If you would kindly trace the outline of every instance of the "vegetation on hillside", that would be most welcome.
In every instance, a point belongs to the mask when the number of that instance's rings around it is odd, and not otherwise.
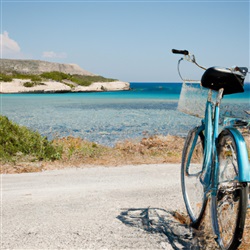
[[[11,82],[13,79],[12,75],[4,74],[5,73],[0,73],[0,81],[7,82]]]
[[[13,80],[14,79],[30,80],[33,81],[42,81],[42,77],[40,75],[28,74],[23,74],[15,72],[11,72],[13,73],[0,73],[0,81],[9,82]]]
[[[82,86],[89,86],[91,83],[96,82],[110,82],[115,81],[115,79],[107,78],[105,78],[101,76],[94,76],[80,75],[74,74],[74,75],[62,73],[63,72],[54,71],[52,72],[47,72],[40,75],[43,78],[56,81],[63,82],[65,81],[63,80],[67,80]]]
[[[66,84],[69,86],[73,87],[75,85],[72,85],[75,84],[83,86],[89,86],[91,83],[96,82],[110,82],[115,81],[115,79],[107,78],[100,76],[94,76],[80,75],[74,74],[72,75],[57,71],[54,71],[50,72],[46,72],[39,75],[27,74],[23,74],[14,72],[10,73],[0,73],[0,81],[9,82],[10,82],[14,79],[29,79],[32,84],[27,84],[27,87],[31,87],[40,84],[44,81],[52,80],[55,81],[61,82]],[[72,84],[69,82],[74,83]]]

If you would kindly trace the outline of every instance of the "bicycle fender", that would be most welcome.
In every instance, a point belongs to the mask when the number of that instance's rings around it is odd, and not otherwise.
[[[250,182],[250,164],[248,158],[248,154],[246,144],[244,139],[241,133],[235,128],[231,127],[228,127],[224,129],[228,131],[229,131],[234,138],[236,146],[236,149],[238,157],[239,175],[239,181],[242,182]]]

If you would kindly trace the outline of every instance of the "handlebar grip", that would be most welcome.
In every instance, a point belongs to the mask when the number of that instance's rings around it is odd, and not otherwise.
[[[172,53],[176,54],[180,54],[187,55],[190,53],[186,50],[182,50],[172,49]]]

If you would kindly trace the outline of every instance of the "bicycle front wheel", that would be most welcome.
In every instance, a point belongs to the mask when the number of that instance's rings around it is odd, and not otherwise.
[[[198,227],[205,209],[206,201],[204,194],[204,189],[202,184],[200,181],[200,176],[202,172],[204,153],[204,138],[203,131],[199,131],[199,126],[190,131],[185,142],[182,156],[181,177],[182,192],[187,212],[191,220],[191,226]]]
[[[212,217],[214,229],[217,235],[217,241],[222,249],[236,249],[240,245],[244,229],[248,200],[248,188],[247,183],[240,183],[238,180],[239,173],[238,164],[238,157],[236,149],[236,144],[233,136],[228,130],[224,130],[218,138],[218,158],[219,162],[218,177],[218,187],[216,195],[212,195]]]

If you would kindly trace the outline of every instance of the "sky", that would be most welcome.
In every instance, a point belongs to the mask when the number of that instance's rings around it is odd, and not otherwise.
[[[245,66],[250,68],[250,52],[249,47],[250,37],[249,22],[250,0],[226,1],[202,0],[198,1],[178,0],[174,1],[160,0],[133,0],[88,1],[80,0],[73,1],[7,0],[0,0],[1,24],[0,38],[1,48],[1,58],[42,60],[63,63],[76,63],[82,68],[95,74],[130,82],[181,82],[177,70],[177,62],[180,56],[171,53],[172,48],[188,50],[195,55],[198,63],[206,67],[217,66],[229,67],[234,66]],[[200,79],[203,72],[192,65],[183,62],[182,68],[183,76],[192,79]]]

